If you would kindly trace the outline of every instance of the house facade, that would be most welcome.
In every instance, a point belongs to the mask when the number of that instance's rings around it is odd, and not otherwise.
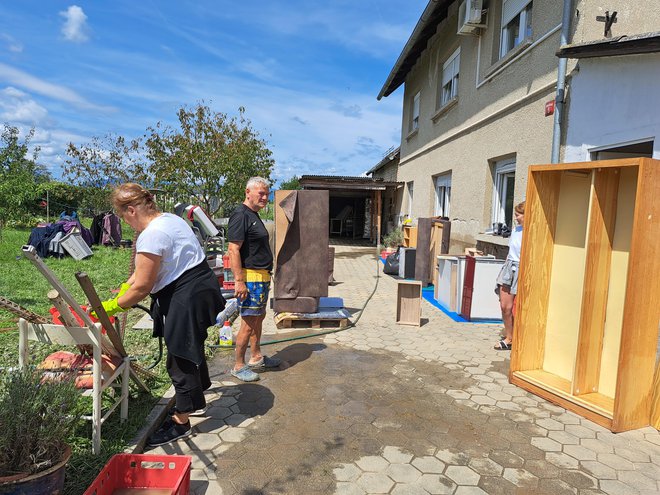
[[[569,59],[567,82],[568,88],[566,114],[562,128],[562,161],[571,162],[638,156],[660,158],[660,94],[657,81],[660,81],[660,19],[657,0],[615,0],[605,3],[593,0],[576,0],[569,44],[561,47],[557,55]]]
[[[383,192],[382,201],[382,210],[381,231],[382,235],[386,235],[394,229],[398,227],[402,220],[400,214],[403,196],[403,185],[397,182],[400,154],[400,150],[398,147],[388,151],[378,164],[365,173],[370,176],[375,180],[384,181],[390,183],[397,183],[397,186],[388,189]]]
[[[553,115],[546,116],[546,104],[555,98],[562,12],[562,3],[555,0],[432,0],[428,4],[378,96],[385,97],[404,84],[404,96],[400,158],[397,180],[405,184],[399,213],[415,218],[445,215],[451,220],[451,253],[481,243],[508,245],[508,239],[488,234],[494,223],[512,225],[513,206],[524,199],[528,165],[550,162],[553,127]]]

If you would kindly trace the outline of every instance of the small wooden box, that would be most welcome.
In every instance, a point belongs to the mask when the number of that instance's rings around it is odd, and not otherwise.
[[[399,281],[397,292],[397,304],[396,323],[408,325],[421,326],[421,303],[422,283],[419,281]]]

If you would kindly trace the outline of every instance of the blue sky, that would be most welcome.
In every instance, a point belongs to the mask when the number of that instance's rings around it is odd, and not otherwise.
[[[399,145],[402,89],[378,102],[376,97],[426,5],[426,0],[335,0],[319,2],[297,0],[245,1],[86,1],[0,0],[0,120],[25,129],[36,127],[34,143],[41,146],[40,160],[58,177],[67,143],[87,144],[91,137],[115,133],[131,138],[143,135],[146,128],[160,121],[174,126],[176,109],[203,101],[214,109],[234,116],[242,105],[254,127],[267,142],[276,160],[274,176],[279,180],[305,174],[360,175],[377,163],[388,148]]]

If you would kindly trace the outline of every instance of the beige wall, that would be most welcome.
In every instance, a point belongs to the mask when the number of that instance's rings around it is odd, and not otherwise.
[[[575,0],[574,5],[578,12],[573,19],[573,34],[571,42],[575,43],[605,39],[604,30],[604,23],[596,21],[596,16],[604,16],[606,11],[617,12],[617,22],[611,25],[611,34],[606,38],[660,31],[660,3],[656,0],[610,0],[606,2],[593,0]]]
[[[515,194],[515,203],[524,198],[528,165],[536,163],[548,163],[550,159],[552,132],[552,117],[544,117],[544,103],[554,98],[558,58],[554,57],[559,44],[562,1],[535,0],[533,14],[533,37],[528,44],[512,51],[503,60],[497,60],[500,36],[501,0],[492,0],[489,4],[487,27],[481,37],[456,35],[458,1],[450,6],[448,19],[442,22],[427,48],[408,75],[405,82],[401,153],[398,180],[404,182],[414,181],[413,217],[433,216],[435,200],[433,181],[438,174],[452,171],[450,218],[452,222],[452,246],[474,246],[478,234],[490,224],[493,184],[492,164],[497,159],[515,156],[517,164]],[[460,77],[457,103],[445,112],[436,111],[437,88],[441,80],[443,64],[459,45],[461,50]],[[420,125],[417,132],[409,133],[409,127],[412,97],[421,91]],[[403,196],[402,212],[408,211],[406,191]]]

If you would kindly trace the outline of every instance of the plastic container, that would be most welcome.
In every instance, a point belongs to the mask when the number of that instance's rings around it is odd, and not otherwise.
[[[52,316],[53,324],[64,325],[60,318],[60,312],[54,307],[50,307],[49,311]],[[70,308],[72,313],[74,317],[81,327],[86,327],[86,326],[82,319],[75,313],[71,307]],[[90,314],[91,320],[95,323],[99,321],[98,319]],[[81,305],[81,309],[86,312],[88,308],[87,306]],[[114,324],[115,320],[114,316],[109,317],[111,323]],[[103,328],[103,334],[105,331]]]
[[[83,495],[110,495],[118,493],[156,493],[160,495],[188,495],[190,488],[190,475],[192,456],[172,455],[118,454],[112,457]]]
[[[233,333],[232,329],[231,324],[228,320],[225,320],[223,326],[220,328],[219,335],[218,345],[224,347],[231,347],[233,344]]]
[[[69,254],[76,260],[81,260],[93,255],[93,253],[82,237],[81,233],[73,231],[61,238],[60,244],[66,251]]]

